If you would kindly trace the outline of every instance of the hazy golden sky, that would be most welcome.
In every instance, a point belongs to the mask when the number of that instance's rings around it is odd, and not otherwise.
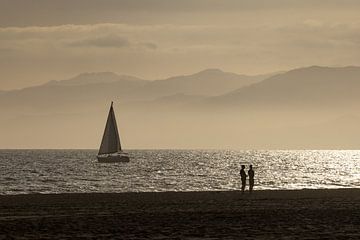
[[[220,68],[227,71],[251,74],[270,72],[311,65],[327,65],[331,66],[360,65],[360,1],[354,0],[209,0],[24,0],[0,0],[0,90],[18,88],[38,84],[55,79],[64,79],[81,72],[110,71],[142,77],[147,79],[162,78],[172,75],[192,73],[207,68]]]

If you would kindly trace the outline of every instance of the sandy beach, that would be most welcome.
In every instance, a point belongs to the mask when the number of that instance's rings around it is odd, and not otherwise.
[[[360,189],[336,189],[330,190],[255,191],[251,196],[247,193],[243,195],[238,191],[220,192],[174,192],[152,193],[95,193],[73,194],[39,194],[0,196],[0,239],[154,239],[303,239],[360,239]]]

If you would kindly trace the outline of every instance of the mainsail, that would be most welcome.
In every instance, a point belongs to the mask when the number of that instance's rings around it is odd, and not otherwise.
[[[121,151],[121,147],[119,135],[117,127],[117,125],[113,108],[113,103],[112,101],[108,116],[100,148],[98,154],[106,154],[113,153]]]

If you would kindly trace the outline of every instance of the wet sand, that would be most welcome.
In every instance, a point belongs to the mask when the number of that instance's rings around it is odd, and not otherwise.
[[[251,195],[247,193],[243,195],[239,191],[219,192],[187,192],[94,194],[40,194],[0,196],[0,239],[153,239],[294,239],[360,239],[360,189],[339,189],[335,190],[257,191]]]

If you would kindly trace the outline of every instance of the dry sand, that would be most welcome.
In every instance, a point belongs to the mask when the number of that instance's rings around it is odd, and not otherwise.
[[[264,191],[256,191],[251,196],[247,193],[243,195],[237,191],[221,192],[178,192],[156,193],[81,194],[62,194],[44,195],[40,194],[5,196],[0,196],[0,239],[162,239],[353,239],[360,239],[360,189],[339,189],[335,190]]]

